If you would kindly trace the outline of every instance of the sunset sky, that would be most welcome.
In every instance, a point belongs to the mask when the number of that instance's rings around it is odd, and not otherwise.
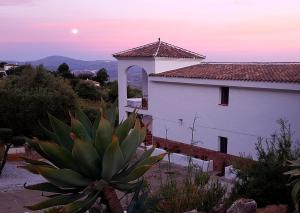
[[[101,59],[112,59],[111,54],[118,51],[155,41],[159,37],[164,41],[189,49],[207,56],[207,61],[300,61],[300,0],[165,0],[109,0],[105,1],[99,0],[0,0],[0,59],[13,60],[31,60],[53,55],[59,55],[88,60]]]

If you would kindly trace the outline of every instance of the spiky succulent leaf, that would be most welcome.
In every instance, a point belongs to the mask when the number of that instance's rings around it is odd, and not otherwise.
[[[40,166],[36,166],[39,173],[40,174],[50,182],[60,187],[72,188],[75,187],[85,187],[89,185],[92,181],[89,179],[84,177],[80,174],[72,170],[68,169],[58,169]]]
[[[33,211],[39,210],[51,207],[63,205],[73,202],[81,198],[84,194],[70,194],[66,195],[63,195],[57,196],[53,198],[41,202],[31,206],[25,206],[25,208],[26,208]]]
[[[75,112],[75,118],[80,121],[85,128],[88,133],[90,136],[93,135],[93,126],[91,122],[85,113],[83,113],[78,107]],[[92,138],[94,138],[93,136]]]
[[[78,138],[85,141],[92,143],[92,138],[91,136],[86,129],[82,123],[70,114],[71,120],[71,130],[76,136]]]
[[[69,150],[71,150],[73,145],[73,143],[70,137],[71,128],[67,125],[61,121],[50,114],[48,114],[49,120],[54,133],[57,137],[57,141],[56,142],[61,145],[61,146],[66,148]]]
[[[113,136],[113,139],[111,143],[106,150],[103,157],[102,168],[102,176],[104,180],[110,180],[113,175],[120,171],[122,167],[124,164],[124,158],[121,150],[119,144],[118,138],[115,136]]]
[[[48,182],[43,182],[45,183],[41,183],[32,185],[26,185],[25,183],[24,188],[31,190],[34,190],[47,192],[58,193],[64,194],[71,193],[75,193],[78,191],[75,189],[65,189],[58,187],[55,185]]]
[[[127,136],[129,132],[133,127],[135,123],[136,118],[136,114],[134,113],[133,113],[129,115],[129,116],[125,121],[121,122],[121,124],[117,127],[116,128],[115,134],[118,136],[120,143],[121,144],[122,144],[124,140]]]
[[[81,170],[87,177],[91,177],[95,179],[99,178],[101,174],[101,160],[94,146],[89,142],[83,141],[85,140],[75,139],[73,148],[72,152],[73,156],[76,160],[77,163]]]
[[[113,128],[110,122],[103,117],[101,119],[96,133],[95,146],[99,154],[102,158],[105,152],[105,151],[112,141],[113,132]]]
[[[76,201],[67,205],[64,208],[63,206],[62,212],[67,213],[83,213],[85,212],[94,204],[98,197],[100,193],[96,191],[91,193],[83,200]]]
[[[48,156],[49,160],[59,167],[60,168],[64,168],[71,169],[77,171],[79,171],[79,168],[77,164],[74,164],[74,159],[72,156],[71,152],[70,152],[64,148],[63,148],[56,144],[48,142],[40,142],[39,145],[42,151]]]
[[[146,135],[146,129],[140,127],[140,123],[138,119],[135,124],[135,125],[134,129],[130,131],[130,132],[121,144],[120,146],[124,157],[125,162],[127,162],[132,158],[136,151],[138,146],[141,144],[144,139]]]

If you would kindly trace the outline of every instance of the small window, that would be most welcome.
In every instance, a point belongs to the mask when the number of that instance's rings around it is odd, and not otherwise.
[[[220,152],[223,153],[227,154],[227,150],[228,140],[226,137],[219,137],[220,145]]]
[[[222,87],[220,88],[221,98],[221,103],[219,104],[224,105],[228,105],[229,103],[229,87]]]

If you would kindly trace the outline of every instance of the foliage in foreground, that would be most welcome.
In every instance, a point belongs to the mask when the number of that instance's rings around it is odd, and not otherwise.
[[[150,213],[170,213],[168,212],[176,213],[180,213],[197,209],[198,211],[209,212],[215,207],[219,205],[222,201],[225,193],[225,187],[223,187],[219,181],[210,179],[210,175],[198,169],[193,168],[193,172],[188,174],[184,179],[183,183],[179,183],[173,176],[175,174],[170,174],[170,175],[166,182],[162,184],[157,192],[150,196],[146,201],[146,208],[145,212]]]
[[[42,202],[31,206],[26,207],[31,210],[38,210],[59,206],[60,212],[84,212],[92,207],[99,206],[105,204],[111,212],[122,212],[122,207],[115,193],[115,189],[127,193],[134,192],[142,182],[141,177],[146,172],[156,163],[162,159],[165,155],[151,156],[154,148],[144,152],[141,157],[136,158],[136,152],[137,148],[144,140],[146,133],[146,128],[140,126],[140,122],[136,117],[135,113],[132,114],[116,128],[114,127],[116,111],[115,107],[107,110],[103,109],[98,115],[93,124],[82,111],[77,110],[74,118],[71,114],[71,126],[67,125],[49,114],[49,117],[53,132],[46,130],[49,137],[53,139],[54,143],[47,142],[43,142],[36,140],[28,140],[29,145],[35,149],[38,153],[50,162],[40,161],[25,159],[27,165],[23,167],[33,173],[41,174],[48,182],[24,187],[28,189],[53,193],[48,200]]]
[[[256,146],[258,161],[256,162],[249,160],[237,163],[233,166],[238,169],[237,176],[239,181],[235,182],[235,187],[232,193],[230,200],[234,201],[239,198],[244,197],[254,199],[260,208],[270,204],[291,204],[290,193],[287,185],[288,177],[283,174],[287,169],[286,161],[289,159],[296,159],[298,156],[297,148],[292,139],[292,134],[290,126],[285,120],[279,120],[278,122],[280,126],[280,132],[271,136],[274,138],[263,140],[260,138]]]
[[[1,82],[0,87],[0,128],[8,128],[13,129],[14,133],[17,135],[21,134],[29,136],[35,135],[40,137],[42,133],[39,122],[48,127],[48,120],[47,111],[60,119],[67,120],[68,116],[67,108],[73,111],[76,105],[76,96],[71,87],[64,81],[60,78],[54,76],[42,67],[33,68],[29,66],[23,70],[19,75],[13,75]]]
[[[284,173],[285,175],[289,175],[290,177],[289,181],[289,185],[292,186],[291,196],[295,207],[298,212],[299,210],[300,192],[300,159],[299,159],[292,161],[288,161],[289,165],[292,169],[289,171]]]

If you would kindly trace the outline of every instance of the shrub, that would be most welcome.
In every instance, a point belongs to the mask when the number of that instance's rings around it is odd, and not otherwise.
[[[256,145],[258,160],[257,162],[248,162],[242,166],[234,166],[238,169],[237,176],[239,180],[236,182],[230,199],[233,201],[238,198],[244,197],[254,199],[260,208],[261,207],[271,204],[290,204],[291,200],[289,194],[289,190],[287,186],[288,177],[282,174],[287,171],[286,160],[289,159],[296,159],[298,154],[297,148],[293,150],[293,145],[291,129],[287,122],[283,120],[279,120],[280,128],[280,132],[272,135],[272,139],[264,139],[266,140],[259,139]]]
[[[186,211],[190,211],[196,209],[199,211],[210,212],[212,209],[220,204],[225,193],[225,188],[221,184],[221,183],[215,180],[211,180],[209,175],[197,169],[193,168],[193,172],[188,174],[185,178],[183,183],[179,183],[174,179],[173,174],[170,175],[166,182],[162,184],[157,192],[149,196],[146,201],[145,212],[152,213],[156,212],[167,213],[171,212],[174,213],[181,213]]]
[[[92,84],[88,82],[82,81],[81,81],[76,85],[75,90],[79,97],[86,99],[92,100],[96,101],[101,100],[102,95],[100,91]]]
[[[14,133],[18,135],[22,134],[28,136],[34,135],[37,136],[43,136],[39,122],[48,127],[48,117],[47,113],[53,114],[61,119],[66,120],[68,116],[68,111],[74,109],[76,104],[76,97],[71,87],[64,81],[60,78],[54,76],[41,67],[33,68],[30,67],[23,70],[20,76],[11,76],[5,80],[3,84],[0,85],[0,128],[9,128],[13,129]]]

